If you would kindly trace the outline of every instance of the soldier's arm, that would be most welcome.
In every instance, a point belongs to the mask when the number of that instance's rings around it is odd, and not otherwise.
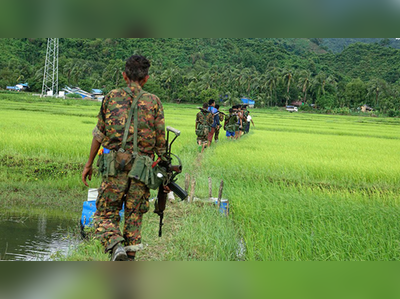
[[[100,143],[102,143],[105,137],[105,126],[106,116],[105,118],[108,103],[109,99],[109,95],[107,95],[103,100],[102,105],[100,109],[100,111],[98,115],[98,120],[97,124],[92,133],[94,138]]]
[[[162,104],[158,97],[156,97],[157,105],[157,107],[155,111],[155,123],[154,121],[155,127],[156,139],[155,152],[159,157],[163,156],[166,152],[165,130],[165,125],[164,112]]]
[[[91,181],[93,170],[92,166],[95,159],[98,151],[105,136],[105,115],[108,98],[108,96],[103,99],[103,100],[98,117],[98,122],[93,132],[93,137],[90,151],[89,158],[87,162],[84,167],[82,174],[82,180],[84,184],[88,187],[87,178]]]
[[[82,173],[82,180],[84,184],[88,187],[89,187],[88,182],[87,184],[86,178],[88,178],[90,182],[91,181],[93,170],[92,166],[95,158],[96,158],[97,153],[101,145],[96,139],[97,138],[93,138],[90,152],[88,161],[84,167],[84,169]]]

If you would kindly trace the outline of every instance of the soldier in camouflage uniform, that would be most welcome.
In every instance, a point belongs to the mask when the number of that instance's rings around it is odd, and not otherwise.
[[[224,114],[223,114],[219,111],[220,105],[216,105],[215,107],[218,111],[218,115],[220,123],[221,124],[223,123],[224,119]],[[220,130],[220,126],[218,126],[215,131],[214,139],[216,143],[218,143]]]
[[[112,152],[118,152],[121,146],[129,111],[134,100],[139,96],[138,103],[138,136],[137,141],[139,155],[147,155],[154,159],[154,153],[161,157],[166,153],[165,137],[165,128],[163,107],[158,97],[149,93],[145,92],[140,95],[142,88],[149,78],[148,73],[150,63],[145,57],[134,55],[127,60],[123,76],[128,85],[126,89],[117,89],[110,92],[104,99],[98,117],[98,122],[93,132],[93,139],[89,159],[82,174],[82,180],[87,187],[86,177],[91,180],[93,162],[101,145],[106,149]],[[105,251],[112,253],[112,260],[133,260],[137,251],[142,249],[141,236],[142,217],[149,209],[149,200],[150,192],[146,185],[134,179],[128,177],[129,170],[132,166],[133,160],[123,170],[108,174],[104,174],[96,204],[97,210],[94,217],[94,222],[96,235],[105,247]],[[125,149],[127,153],[132,153],[134,140],[134,121],[132,117]],[[123,234],[119,228],[120,217],[119,213],[124,203],[125,205]]]
[[[208,142],[208,135],[210,131],[210,125],[213,121],[211,112],[208,111],[208,103],[204,103],[202,108],[200,108],[200,112],[196,114],[196,124],[195,124],[197,139],[197,143],[201,148],[201,152],[203,153],[206,146],[207,146]]]
[[[243,115],[243,134],[247,134],[249,132],[248,128],[250,124],[249,124],[247,120],[249,115],[249,111],[247,109],[247,105],[243,105],[242,107]]]
[[[234,113],[234,109],[232,108],[230,109],[229,110],[229,114],[225,119],[224,130],[225,128],[226,133],[226,137],[230,139],[234,139],[235,137],[235,133],[236,125],[238,121],[236,113]]]

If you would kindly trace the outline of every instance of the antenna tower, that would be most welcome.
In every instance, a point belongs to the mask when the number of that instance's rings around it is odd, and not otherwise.
[[[59,43],[59,38],[48,38],[47,47],[46,59],[44,71],[43,83],[42,88],[42,92],[41,96],[52,95],[58,95],[58,65]],[[47,92],[51,91],[51,93]]]

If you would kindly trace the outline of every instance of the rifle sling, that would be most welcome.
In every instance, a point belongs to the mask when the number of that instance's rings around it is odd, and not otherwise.
[[[137,141],[138,137],[138,106],[137,104],[139,100],[145,92],[142,89],[136,98],[130,89],[131,88],[124,88],[124,89],[132,98],[132,103],[128,118],[126,122],[124,134],[121,149],[126,150],[126,144],[128,136],[130,126],[132,119],[133,113],[134,115],[134,139],[133,156],[136,157],[138,153]]]

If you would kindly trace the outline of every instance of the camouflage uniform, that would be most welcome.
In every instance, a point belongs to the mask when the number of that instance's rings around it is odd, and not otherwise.
[[[209,111],[205,110],[201,110],[196,116],[196,131],[199,127],[199,124],[203,125],[204,129],[204,135],[200,136],[197,137],[197,143],[203,144],[208,142],[208,135],[210,131],[210,122],[212,122],[212,115]]]
[[[128,179],[128,171],[117,172],[117,175],[104,178],[99,190],[99,195],[96,203],[97,211],[94,218],[96,236],[100,239],[105,248],[106,252],[111,250],[117,243],[121,242],[127,252],[135,252],[141,249],[141,236],[142,216],[150,209],[148,200],[150,195],[149,189],[142,183],[134,179]],[[133,99],[124,89],[118,89],[110,92],[103,101],[98,118],[98,123],[93,132],[94,138],[102,144],[104,148],[117,151],[121,146],[126,123]],[[161,157],[165,152],[165,128],[163,108],[159,99],[154,95],[145,92],[138,102],[138,148],[139,154],[154,157],[154,153]],[[132,118],[126,145],[127,152],[133,153],[134,123]],[[122,207],[125,202],[125,221],[123,235],[119,228],[119,213]],[[138,83],[133,83],[129,87],[136,98],[142,89]]]
[[[250,124],[248,123],[247,119],[249,115],[249,111],[247,109],[243,111],[243,130],[244,134],[247,134],[249,130],[248,129]]]
[[[235,133],[236,129],[238,125],[238,117],[235,115],[231,114],[225,118],[225,130],[228,132]]]
[[[215,132],[215,136],[214,137],[215,141],[218,141],[219,139],[220,128],[216,128]],[[224,119],[224,115],[221,113],[219,113],[219,119],[221,124],[223,123]]]

